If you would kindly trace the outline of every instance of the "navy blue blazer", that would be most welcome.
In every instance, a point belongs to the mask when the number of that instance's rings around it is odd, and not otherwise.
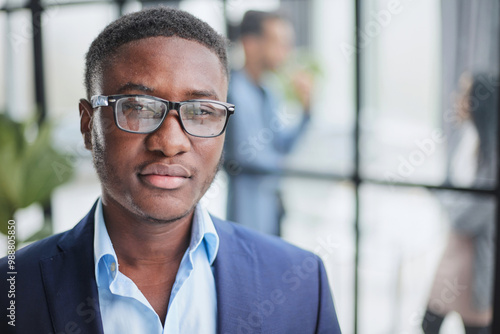
[[[320,259],[315,255],[291,245],[275,237],[265,236],[242,227],[213,217],[214,224],[220,239],[220,246],[214,265],[218,313],[217,334],[290,333],[306,334],[311,333],[340,334],[339,327],[324,267]],[[0,285],[2,316],[0,322],[0,333],[54,334],[69,333],[103,333],[94,268],[93,242],[95,204],[91,211],[71,230],[42,240],[23,248],[16,253],[15,298],[7,298],[8,291],[13,288],[10,283],[6,258],[0,259],[1,280]],[[11,300],[15,300],[15,327],[10,326],[8,315]]]

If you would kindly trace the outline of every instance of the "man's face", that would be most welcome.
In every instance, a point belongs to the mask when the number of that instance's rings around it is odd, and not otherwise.
[[[284,63],[287,59],[292,49],[294,40],[294,35],[292,26],[289,22],[279,19],[270,19],[263,22],[262,26],[261,47],[264,65],[267,70],[274,70]]]
[[[222,154],[224,135],[213,138],[199,138],[186,134],[181,127],[177,111],[171,109],[160,128],[149,134],[128,133],[117,128],[113,118],[112,107],[103,107],[93,110],[85,102],[79,106],[82,114],[82,127],[87,146],[93,152],[94,164],[102,184],[102,196],[105,206],[116,208],[141,220],[156,221],[172,221],[189,215],[208,188],[214,178]],[[128,43],[119,48],[104,70],[101,95],[126,94],[146,94],[172,101],[183,101],[193,99],[208,99],[225,101],[227,93],[227,80],[218,57],[206,47],[196,42],[174,37],[154,37]],[[86,128],[90,128],[92,133],[86,133]]]

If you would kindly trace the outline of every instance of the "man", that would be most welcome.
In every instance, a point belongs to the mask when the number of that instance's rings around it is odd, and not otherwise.
[[[281,100],[263,83],[265,74],[276,69],[286,61],[293,46],[293,28],[286,19],[277,13],[254,11],[247,11],[240,26],[240,39],[244,50],[245,58],[244,68],[231,74],[228,101],[238,106],[238,117],[232,120],[227,134],[225,164],[229,177],[228,218],[232,220],[265,233],[280,235],[280,221],[284,212],[280,196],[279,183],[280,179],[278,175],[282,171],[286,154],[290,152],[296,140],[304,131],[309,119],[310,100],[312,81],[308,72],[290,79],[305,112],[299,118],[298,124],[291,125],[295,119],[286,113],[279,113]]]
[[[86,147],[92,152],[94,164],[102,185],[102,196],[83,220],[72,230],[35,243],[18,251],[16,257],[15,327],[8,325],[4,318],[0,332],[36,333],[340,333],[323,265],[317,257],[274,238],[265,237],[211,216],[198,203],[212,181],[220,163],[227,120],[235,107],[225,103],[228,79],[225,40],[205,23],[182,11],[160,7],[127,15],[110,24],[93,42],[87,54],[86,71],[87,100],[80,100],[81,130]],[[8,272],[5,257],[0,263],[2,273]],[[3,278],[1,285],[3,293],[7,294],[8,282]],[[9,301],[2,298],[2,308],[7,309]]]

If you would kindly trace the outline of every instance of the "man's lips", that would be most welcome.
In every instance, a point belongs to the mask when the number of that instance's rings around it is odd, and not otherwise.
[[[165,189],[175,189],[180,187],[192,176],[189,170],[183,166],[178,164],[172,164],[152,163],[141,169],[139,173],[139,177],[147,183],[155,187]]]

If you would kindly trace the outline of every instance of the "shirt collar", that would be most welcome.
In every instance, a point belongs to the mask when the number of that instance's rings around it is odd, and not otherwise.
[[[193,252],[199,247],[202,242],[204,242],[205,249],[211,266],[212,265],[217,255],[218,250],[219,246],[219,238],[212,220],[207,210],[200,203],[196,206],[193,219],[193,223],[191,236],[191,240],[189,248],[189,252]]]
[[[115,252],[105,225],[101,198],[99,198],[96,207],[94,221],[95,219],[94,240],[94,252],[95,274],[97,284],[100,285],[103,278],[107,275],[109,280],[113,280],[116,275],[116,270],[111,272],[107,269],[111,263],[115,263],[114,269],[117,269],[118,265],[117,257]]]
[[[115,279],[118,266],[118,260],[108,233],[106,227],[103,214],[102,201],[100,197],[96,207],[95,216],[94,245],[95,277],[99,286],[102,278],[107,273],[108,283]],[[217,255],[219,244],[219,238],[212,220],[207,210],[199,202],[194,211],[190,245],[189,244],[188,253],[193,253],[196,249],[202,245],[207,254],[211,266]],[[112,264],[113,271],[109,269]]]

